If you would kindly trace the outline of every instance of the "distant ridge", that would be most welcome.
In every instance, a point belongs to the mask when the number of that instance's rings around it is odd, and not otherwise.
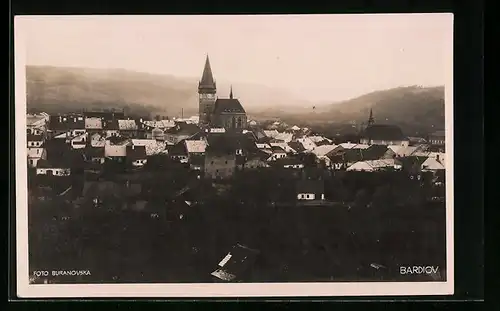
[[[173,116],[198,114],[197,78],[188,78],[137,72],[121,69],[99,69],[43,66],[26,66],[27,86],[27,109],[56,113],[80,109],[107,108],[127,109],[129,113],[141,115],[153,115],[157,114]],[[417,124],[428,127],[444,128],[444,86],[430,87],[410,86],[372,92],[355,98],[335,103],[319,103],[297,98],[283,90],[265,86],[232,83],[235,91],[235,97],[240,99],[246,110],[251,116],[292,118],[313,122],[354,122],[358,124],[367,120],[370,108],[373,109],[375,121],[380,123],[407,124]],[[218,96],[229,96],[230,83],[218,83]]]

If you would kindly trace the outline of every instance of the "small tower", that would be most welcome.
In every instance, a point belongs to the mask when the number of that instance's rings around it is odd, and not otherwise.
[[[370,109],[370,113],[368,121],[368,126],[369,126],[373,125],[375,121],[374,120],[373,113],[372,109]]]
[[[202,125],[208,125],[210,122],[210,118],[216,98],[216,83],[213,77],[210,62],[207,54],[204,68],[201,79],[198,86],[199,102],[199,123]]]
[[[230,87],[230,91],[229,98],[232,99],[233,99],[233,95],[232,84]]]

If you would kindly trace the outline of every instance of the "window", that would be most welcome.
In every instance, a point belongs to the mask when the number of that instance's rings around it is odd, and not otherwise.
[[[212,162],[209,164],[213,165],[214,163],[214,161],[210,161]]]
[[[226,159],[225,164],[228,164],[228,161]]]
[[[29,160],[29,164],[33,165],[34,164],[34,160]]]

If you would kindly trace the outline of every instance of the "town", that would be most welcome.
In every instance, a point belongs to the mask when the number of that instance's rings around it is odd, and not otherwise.
[[[423,137],[410,136],[395,125],[378,122],[374,110],[367,117],[366,126],[352,136],[329,136],[309,126],[290,124],[282,120],[255,120],[248,115],[233,88],[228,95],[218,95],[208,55],[198,87],[199,115],[190,117],[131,116],[120,109],[77,111],[70,114],[49,115],[42,112],[27,115],[27,144],[30,271],[57,269],[90,271],[90,275],[67,276],[33,281],[66,283],[159,282],[285,282],[365,280],[390,281],[443,280],[446,262],[445,209],[445,131],[434,131]],[[439,265],[439,275],[408,276],[399,274],[400,266]]]

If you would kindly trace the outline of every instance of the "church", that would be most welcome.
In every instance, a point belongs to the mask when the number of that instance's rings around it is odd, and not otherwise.
[[[213,77],[212,71],[208,55],[207,55],[201,79],[198,84],[199,104],[199,125],[203,128],[223,128],[227,131],[238,131],[246,128],[247,122],[247,116],[245,111],[238,99],[234,98],[233,94],[232,87],[228,98],[218,98],[217,93],[216,83]]]

